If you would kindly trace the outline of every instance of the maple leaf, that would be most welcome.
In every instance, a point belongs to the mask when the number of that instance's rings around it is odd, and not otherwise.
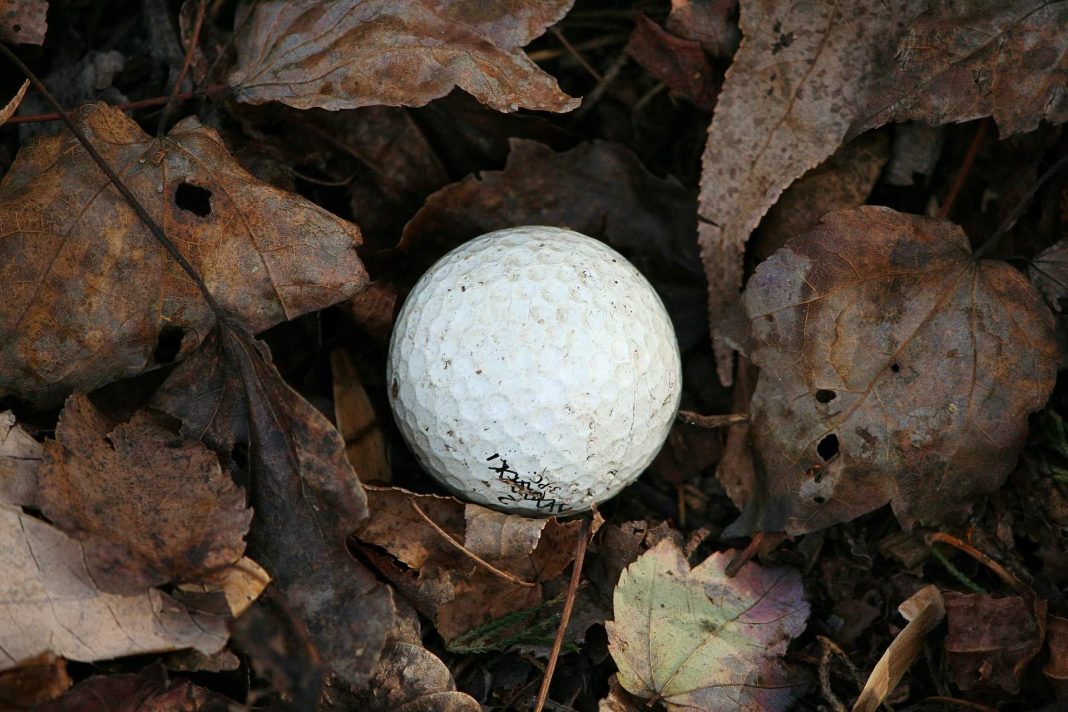
[[[926,0],[861,0],[849,3],[783,3],[770,0],[742,3],[740,23],[744,39],[727,74],[714,114],[704,154],[699,203],[701,258],[708,278],[710,322],[714,330],[736,305],[742,283],[744,247],[750,234],[785,188],[795,179],[824,160],[838,148],[857,112],[867,103],[879,67],[888,61],[908,21],[928,6]],[[716,341],[718,377],[725,384],[732,383],[730,349]]]
[[[68,131],[24,146],[0,186],[0,395],[9,393],[42,405],[55,404],[74,390],[86,391],[172,360],[166,346],[173,343],[179,359],[192,351],[210,331],[216,317],[188,276],[166,252]],[[189,117],[178,123],[163,140],[152,139],[120,111],[98,103],[75,112],[75,122],[196,269],[222,307],[253,332],[348,298],[366,283],[366,274],[354,248],[359,242],[359,229],[305,200],[261,183],[235,164],[216,133]]]
[[[1004,263],[974,258],[964,231],[951,223],[868,206],[826,215],[820,225],[761,264],[747,286],[743,302],[750,329],[750,358],[762,369],[751,402],[751,432],[758,463],[756,490],[741,518],[727,529],[734,535],[757,530],[803,533],[855,518],[889,502],[900,522],[937,524],[963,512],[978,495],[997,489],[1014,466],[1027,432],[1027,415],[1045,403],[1055,380],[1058,351],[1053,335],[1054,318],[1022,274]]]
[[[445,2],[438,0],[270,0],[240,3],[235,21],[238,62],[228,80],[240,101],[250,103],[281,101],[297,108],[345,109],[376,104],[418,106],[445,95],[456,85],[498,111],[514,111],[521,107],[554,111],[569,111],[579,102],[563,93],[551,77],[543,72],[519,50],[566,14],[575,0],[505,0],[491,3]]]
[[[38,505],[55,525],[83,542],[86,561],[94,582],[109,593],[131,594],[165,582],[199,580],[240,560],[252,512],[245,507],[245,494],[222,470],[215,454],[198,441],[180,439],[142,410],[128,422],[113,428],[85,395],[77,394],[69,398],[56,431],[57,440],[46,443],[44,461],[38,472]]]
[[[806,686],[804,680],[788,669],[781,659],[790,640],[804,631],[810,608],[803,598],[800,572],[790,568],[763,568],[753,562],[746,563],[735,577],[728,577],[724,570],[734,552],[717,552],[692,570],[680,548],[667,538],[642,555],[623,572],[614,594],[614,620],[606,622],[610,652],[619,669],[619,683],[629,692],[640,697],[662,699],[671,710],[719,711],[727,709],[772,711],[788,709]]]
[[[1068,0],[975,0],[963,13],[955,3],[919,16],[902,39],[895,60],[880,82],[871,101],[858,118],[851,134],[893,121],[916,119],[932,124],[962,122],[993,115],[1002,138],[1035,129],[1043,118],[1055,124],[1068,120]]]

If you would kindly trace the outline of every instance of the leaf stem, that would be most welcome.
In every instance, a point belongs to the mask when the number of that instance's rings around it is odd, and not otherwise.
[[[181,69],[176,79],[169,97],[162,111],[157,130],[157,139],[163,140],[168,120],[178,102],[181,86],[189,70],[198,42],[206,12],[207,0],[199,0],[194,25]]]

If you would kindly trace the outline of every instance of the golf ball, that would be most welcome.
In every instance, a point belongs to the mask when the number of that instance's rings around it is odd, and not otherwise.
[[[463,499],[525,515],[557,515],[582,511],[617,494],[649,465],[664,442],[677,411],[681,387],[680,355],[672,324],[658,295],[639,271],[617,252],[597,240],[569,230],[540,226],[524,226],[492,232],[465,243],[442,258],[419,280],[400,311],[390,343],[387,378],[394,416],[409,446],[427,471]]]

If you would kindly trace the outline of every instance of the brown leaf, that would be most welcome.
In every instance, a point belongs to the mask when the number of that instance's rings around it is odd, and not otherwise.
[[[1042,294],[1051,308],[1056,312],[1063,312],[1066,305],[1064,300],[1068,299],[1068,238],[1056,243],[1035,256],[1029,265],[1028,272],[1032,283]]]
[[[38,471],[43,455],[43,447],[17,424],[14,415],[11,411],[0,412],[0,502],[18,505],[37,507]]]
[[[15,114],[30,85],[30,80],[25,80],[19,89],[8,103],[0,108],[0,127]]]
[[[0,283],[5,285],[0,310],[0,394],[11,393],[39,404],[53,404],[75,390],[86,390],[154,367],[173,358],[164,347],[172,345],[179,358],[191,352],[209,332],[216,318],[186,275],[165,252],[68,131],[25,146],[0,185]],[[75,112],[75,121],[203,277],[216,299],[248,329],[257,331],[352,296],[367,280],[354,248],[360,239],[358,229],[299,197],[263,185],[235,164],[216,134],[190,117],[178,123],[162,142],[157,142],[119,111],[98,103]]]
[[[472,238],[497,229],[532,224],[565,227],[605,241],[634,263],[656,288],[674,319],[677,337],[683,350],[703,338],[707,328],[702,305],[704,286],[697,264],[697,250],[692,241],[696,223],[693,213],[694,195],[673,180],[662,180],[648,173],[634,154],[622,146],[598,140],[559,154],[537,142],[515,139],[504,170],[472,175],[435,193],[405,227],[399,247],[420,274],[448,250]]]
[[[77,394],[68,399],[56,430],[57,440],[46,443],[44,460],[39,471],[39,506],[55,525],[83,543],[87,566],[94,582],[105,592],[132,594],[161,583],[199,580],[241,559],[252,511],[245,507],[245,493],[223,472],[214,453],[197,441],[182,440],[143,410],[127,423],[114,428],[84,395]]]
[[[387,550],[389,557],[366,550],[386,577],[425,615],[431,619],[447,643],[484,624],[507,615],[535,607],[545,600],[542,584],[560,576],[572,560],[580,523],[575,521],[562,524],[553,519],[531,519],[492,511],[477,505],[466,505],[451,497],[414,494],[400,489],[369,487],[371,517],[357,535],[360,540]]]
[[[639,12],[626,49],[628,55],[648,71],[650,75],[693,103],[702,110],[711,112],[715,104],[715,99],[720,87],[720,79],[716,74],[698,42],[673,35]]]
[[[945,596],[948,625],[948,633],[945,643],[946,657],[956,685],[964,690],[995,686],[1009,693],[1020,691],[1020,680],[1028,664],[1040,652],[1044,640],[1046,603],[1038,601],[1032,610],[1031,604],[1021,596],[998,598],[984,594],[968,594],[949,592]]]
[[[357,686],[367,680],[380,654],[393,616],[392,593],[348,553],[346,538],[366,516],[366,495],[346,458],[342,438],[324,416],[287,385],[270,362],[266,347],[248,336],[228,329],[219,334],[217,330],[196,355],[178,366],[156,399],[157,405],[183,420],[183,434],[199,434],[214,448],[229,454],[235,442],[246,445],[252,484],[250,494],[255,516],[249,538],[249,552],[270,574],[285,600],[285,610],[297,618],[297,626],[305,629],[324,665],[348,684]]]
[[[803,234],[816,226],[823,215],[835,211],[860,206],[867,199],[889,157],[889,142],[884,134],[872,133],[858,138],[841,147],[827,160],[801,177],[785,190],[776,204],[769,210],[752,239],[750,249],[754,263],[762,262],[791,239]]]
[[[330,357],[333,380],[334,412],[339,433],[346,444],[346,457],[362,482],[375,482],[387,484],[393,479],[386,451],[385,439],[377,422],[375,412],[364,388],[354,362],[348,352],[341,349],[335,349]]]
[[[397,307],[398,293],[392,285],[374,281],[368,287],[360,292],[347,302],[344,308],[355,324],[382,344],[388,344],[392,330]]]
[[[1057,690],[1058,698],[1063,700],[1068,694],[1068,619],[1057,616],[1050,616],[1047,620],[1047,637],[1049,648],[1049,658],[1042,671]]]
[[[853,133],[889,122],[916,119],[932,124],[961,122],[993,115],[1002,138],[1035,129],[1043,119],[1055,124],[1068,120],[1068,0],[976,0],[963,13],[958,5],[950,4],[917,17],[902,39],[895,60],[882,78],[865,110],[858,115]]]
[[[58,699],[35,708],[36,712],[213,712],[229,712],[233,701],[186,680],[169,680],[166,670],[157,662],[136,674],[98,675],[84,680]]]
[[[280,101],[298,108],[320,107],[334,110],[378,104],[420,106],[459,87],[500,112],[522,108],[567,112],[579,103],[562,92],[553,79],[535,66],[520,49],[565,15],[574,0],[510,0],[506,2],[428,4],[419,0],[345,0],[337,2],[267,0],[240,3],[235,21],[238,62],[228,81],[236,90],[238,100],[249,103]]]
[[[739,520],[727,528],[733,535],[760,530],[801,534],[854,518],[889,502],[901,523],[938,523],[964,512],[975,498],[1000,486],[1013,467],[1027,431],[1027,415],[1045,403],[1054,382],[1058,353],[1053,338],[1053,317],[1021,274],[1004,263],[973,258],[964,231],[949,222],[897,213],[885,208],[863,207],[827,215],[816,229],[776,253],[757,269],[742,298],[753,341],[752,360],[761,370],[752,404],[752,436],[758,460],[758,489]]]
[[[154,588],[129,597],[101,592],[94,584],[85,563],[82,546],[57,529],[10,506],[0,504],[0,570],[5,572],[0,581],[0,669],[9,669],[25,659],[49,651],[64,658],[88,662],[130,655],[192,647],[210,654],[222,649],[227,639],[227,617],[188,609],[171,597]]]
[[[47,29],[46,17],[48,8],[48,0],[0,0],[0,41],[9,42],[15,44],[32,44],[39,45],[43,44]]]
[[[697,41],[708,53],[718,57],[730,57],[738,47],[739,37],[738,26],[730,20],[738,8],[738,0],[671,0],[671,10],[665,25],[670,32],[680,37]]]
[[[742,281],[744,248],[749,235],[782,192],[793,180],[820,163],[838,148],[857,110],[866,104],[879,67],[890,58],[898,37],[910,19],[927,7],[925,0],[862,0],[846,4],[803,3],[785,4],[771,0],[759,0],[743,4],[740,23],[744,38],[719,96],[704,154],[699,205],[701,255],[709,284],[709,316],[714,330],[736,305]],[[732,382],[730,350],[725,344],[717,342],[718,377],[725,384]]]
[[[49,653],[43,653],[22,663],[18,668],[0,673],[0,708],[8,712],[34,709],[36,705],[52,700],[70,688],[72,681],[67,671],[66,661]]]

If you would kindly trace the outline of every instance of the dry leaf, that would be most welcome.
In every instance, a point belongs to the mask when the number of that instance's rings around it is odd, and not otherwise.
[[[699,42],[708,53],[718,57],[730,57],[738,47],[739,37],[738,27],[731,19],[738,7],[738,0],[671,0],[671,10],[665,24],[666,28],[675,35]]]
[[[154,588],[134,596],[118,596],[100,591],[93,583],[85,564],[81,545],[52,526],[7,505],[0,505],[0,570],[6,572],[0,581],[0,669],[10,669],[26,659],[48,651],[68,659],[88,662],[124,656],[192,647],[209,654],[222,649],[227,639],[227,618],[187,609],[171,597]]]
[[[386,451],[385,439],[377,421],[374,409],[364,389],[354,362],[348,352],[335,348],[330,358],[333,381],[334,411],[338,430],[346,445],[346,456],[361,482],[376,482],[387,485],[392,479],[392,474]]]
[[[1055,124],[1068,120],[1068,0],[975,0],[964,13],[953,3],[919,16],[902,39],[889,73],[885,70],[868,106],[857,118],[853,133],[892,121],[921,120],[929,124],[944,124],[994,116],[1001,138],[1034,130],[1043,119]]]
[[[614,594],[614,620],[606,623],[611,654],[618,667],[620,685],[637,697],[662,699],[671,711],[692,710],[708,712],[730,709],[788,710],[807,684],[781,660],[790,640],[804,631],[810,608],[803,598],[800,572],[792,569],[763,568],[748,561],[733,578],[723,572],[734,552],[717,552],[692,570],[680,549],[669,540],[662,540],[625,570]]]
[[[619,144],[595,141],[559,154],[534,141],[513,139],[505,170],[474,174],[435,193],[405,227],[399,247],[418,275],[451,248],[487,232],[512,226],[536,224],[569,228],[602,240],[622,253],[652,282],[672,315],[681,350],[703,339],[708,330],[703,308],[705,285],[697,263],[697,250],[692,240],[696,225],[693,194],[675,181],[657,178],[648,172],[633,153]]]
[[[1063,312],[1066,305],[1064,301],[1068,296],[1068,238],[1059,241],[1035,256],[1028,266],[1028,273],[1032,283],[1042,294],[1051,308],[1056,312]]]
[[[704,154],[699,205],[701,254],[709,285],[709,317],[714,330],[736,305],[742,281],[744,247],[751,232],[790,182],[820,163],[837,149],[858,109],[866,104],[878,69],[891,57],[897,39],[911,18],[927,7],[926,0],[860,0],[846,4],[808,3],[785,4],[771,0],[756,0],[742,4],[740,23],[744,38],[719,95]],[[718,374],[724,385],[732,381],[730,348],[716,341]]]
[[[368,287],[357,294],[344,307],[356,325],[382,344],[388,344],[397,308],[398,293],[390,283],[372,282]]]
[[[392,592],[349,554],[345,539],[367,515],[365,493],[345,456],[343,440],[325,417],[284,382],[270,361],[267,348],[247,335],[228,330],[213,333],[194,357],[179,365],[156,397],[157,407],[183,420],[183,435],[201,437],[214,449],[230,455],[235,443],[247,446],[248,467],[253,481],[249,496],[255,513],[247,552],[269,572],[285,602],[281,616],[295,616],[291,628],[303,630],[315,647],[308,653],[351,686],[363,685],[375,666],[393,618]],[[301,674],[295,677],[312,686]]]
[[[75,389],[85,391],[189,354],[209,332],[216,318],[188,278],[154,238],[68,131],[24,146],[0,186],[0,282],[6,287],[0,308],[0,390],[40,404],[55,404]],[[366,274],[354,250],[359,241],[358,229],[303,199],[260,183],[233,162],[216,133],[187,117],[159,143],[119,111],[98,103],[76,111],[75,121],[201,275],[218,302],[250,330],[257,331],[347,298],[366,283]]]
[[[948,631],[945,643],[946,659],[956,685],[965,691],[973,688],[988,689],[995,686],[1011,694],[1019,693],[1021,678],[1028,664],[1041,651],[1045,635],[1046,604],[1042,601],[1030,602],[1020,595],[997,598],[984,594],[968,594],[949,592],[945,594]]]
[[[30,80],[25,80],[19,89],[8,103],[0,109],[0,127],[14,115],[22,101],[30,85]]]
[[[853,707],[851,712],[875,712],[900,681],[923,647],[927,634],[937,626],[945,616],[945,605],[942,597],[936,586],[930,585],[918,591],[900,605],[899,610],[909,623],[898,634],[883,654],[870,675]]]
[[[1050,616],[1047,620],[1047,636],[1049,651],[1049,658],[1043,669],[1044,674],[1054,686],[1058,695],[1058,699],[1064,699],[1068,694],[1068,619],[1057,616]]]
[[[580,523],[575,521],[562,524],[553,519],[532,519],[496,512],[477,505],[465,505],[454,498],[414,494],[400,489],[368,487],[371,516],[357,535],[361,541],[387,550],[389,557],[365,548],[365,552],[413,605],[433,621],[448,644],[482,625],[517,612],[537,607],[546,600],[542,584],[559,577],[572,560]]]
[[[97,675],[84,680],[60,698],[35,708],[36,712],[228,712],[236,703],[218,694],[185,680],[170,680],[164,667],[157,663],[147,667],[137,674]]]
[[[716,75],[699,42],[673,35],[639,12],[626,49],[628,55],[648,71],[650,75],[693,103],[702,110],[711,112],[715,104],[716,95],[720,88],[720,78]]]
[[[94,582],[104,591],[129,595],[161,583],[199,580],[240,560],[253,511],[245,507],[245,494],[221,468],[216,455],[199,442],[179,438],[143,410],[127,423],[114,428],[84,395],[76,394],[68,400],[56,429],[56,440],[45,444],[45,458],[39,470],[38,506],[55,525],[83,543],[86,565]]]
[[[376,104],[418,106],[445,95],[456,85],[490,107],[504,112],[521,108],[566,112],[579,104],[561,91],[555,80],[536,67],[520,49],[565,15],[574,0],[509,0],[490,3],[427,3],[422,0],[296,0],[242,1],[235,20],[238,63],[228,80],[239,101],[256,104],[277,100],[301,109],[316,107],[337,110]]]
[[[10,712],[35,709],[35,706],[53,699],[57,697],[71,687],[72,681],[67,671],[66,661],[49,653],[43,653],[24,662],[17,668],[0,673],[0,709]]]
[[[48,8],[48,0],[0,0],[0,41],[9,42],[15,44],[32,44],[39,45],[43,44],[47,29],[46,17]]]
[[[37,473],[43,457],[43,446],[16,424],[14,414],[10,411],[0,412],[0,502],[36,507],[38,490]]]
[[[826,215],[820,226],[763,262],[749,282],[743,300],[752,338],[751,360],[762,370],[751,404],[751,432],[758,461],[758,488],[739,520],[727,529],[733,535],[760,530],[801,534],[855,518],[889,502],[902,524],[943,522],[966,511],[976,497],[999,487],[1013,467],[1027,432],[1027,415],[1044,405],[1055,380],[1058,352],[1053,339],[1053,317],[1023,276],[1005,263],[974,258],[964,231],[949,222],[897,213],[885,208],[863,207]]]

